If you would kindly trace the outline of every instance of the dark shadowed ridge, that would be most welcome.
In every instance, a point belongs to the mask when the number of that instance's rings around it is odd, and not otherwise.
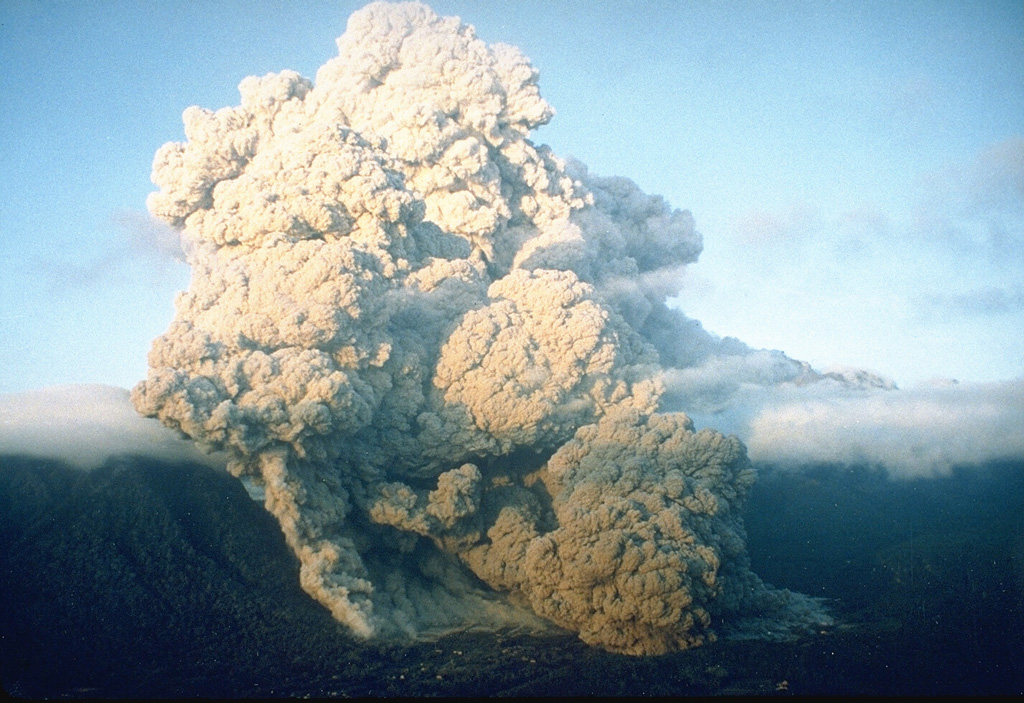
[[[1023,645],[1024,531],[1018,507],[1024,503],[1024,466],[1004,464],[929,481],[895,483],[870,470],[827,467],[803,473],[766,471],[751,497],[747,520],[753,565],[775,584],[830,598],[840,624],[818,634],[787,642],[721,640],[696,649],[658,657],[626,657],[587,647],[572,636],[537,638],[514,632],[468,632],[414,644],[357,643],[298,585],[298,565],[273,518],[230,476],[203,466],[120,457],[89,473],[38,458],[0,457],[0,589],[6,606],[0,610],[0,681],[14,697],[345,697],[354,696],[884,694],[1023,693],[1024,680],[1013,664]]]
[[[3,679],[13,692],[32,696],[94,691],[106,695],[170,695],[169,683],[189,676],[202,681],[202,690],[208,695],[230,695],[281,660],[303,655],[312,643],[297,643],[295,633],[322,633],[336,655],[345,653],[345,645],[328,613],[308,599],[297,583],[298,561],[286,546],[274,519],[248,497],[238,480],[199,465],[171,465],[134,457],[112,460],[93,472],[82,472],[52,461],[6,457],[0,474],[0,505],[4,512],[3,588],[8,606],[3,612]],[[187,695],[189,681],[179,682]]]
[[[875,681],[878,691],[933,694],[998,692],[1024,694],[1024,676],[1018,663],[1024,642],[1024,463],[1007,461],[954,469],[949,476],[892,481],[883,467],[822,465],[797,472],[762,467],[746,516],[752,565],[768,581],[828,599],[836,610],[866,638],[864,652],[876,651],[872,669],[864,671],[864,684]],[[889,647],[899,660],[890,662],[882,648]]]

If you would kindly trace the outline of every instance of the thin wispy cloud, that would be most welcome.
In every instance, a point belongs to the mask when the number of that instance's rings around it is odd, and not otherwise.
[[[181,274],[185,263],[185,254],[180,232],[145,213],[134,211],[122,211],[111,215],[107,224],[108,235],[99,245],[91,244],[88,249],[58,251],[56,256],[35,259],[34,264],[51,290],[84,289],[96,286],[117,285],[144,285],[153,279],[168,280]]]

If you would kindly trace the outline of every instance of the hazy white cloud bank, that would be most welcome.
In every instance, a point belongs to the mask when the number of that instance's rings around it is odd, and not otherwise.
[[[815,464],[871,464],[884,467],[895,479],[945,475],[954,467],[979,466],[991,460],[1024,458],[1024,380],[969,384],[943,380],[902,389],[855,381],[838,374],[808,383],[786,382],[779,384],[739,384],[727,403],[693,414],[698,425],[706,424],[742,437],[753,460],[795,468]]]
[[[804,374],[779,373],[779,352],[753,352],[750,366],[716,359],[706,369],[669,375],[663,410],[685,405],[698,427],[707,426],[738,436],[746,445],[751,460],[793,468],[823,464],[875,464],[887,469],[894,479],[945,475],[953,467],[979,466],[991,460],[1024,458],[1024,378],[996,383],[960,383],[943,379],[901,390],[872,375],[858,383],[854,372],[819,375],[805,369]],[[223,468],[228,457],[201,452],[193,442],[134,410],[127,390],[103,385],[72,385],[0,396],[0,454],[23,454],[61,459],[86,470],[95,467],[112,456],[134,454],[172,461],[196,461]]]
[[[0,395],[0,454],[17,454],[60,459],[82,469],[94,469],[112,456],[134,454],[170,461],[192,461],[223,467],[227,457],[215,457],[200,451],[193,442],[181,436],[152,419],[140,416],[131,405],[129,390],[103,385],[69,385],[11,394]]]

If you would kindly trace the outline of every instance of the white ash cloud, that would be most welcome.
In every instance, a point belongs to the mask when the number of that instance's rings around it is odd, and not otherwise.
[[[740,509],[753,476],[743,445],[708,429],[698,432],[683,414],[661,412],[665,368],[684,370],[744,345],[716,338],[667,304],[671,278],[703,248],[691,215],[643,193],[628,179],[598,177],[529,140],[530,132],[550,120],[554,110],[539,96],[537,72],[516,48],[480,42],[471,27],[412,4],[372,4],[351,16],[336,57],[319,69],[315,82],[289,71],[241,81],[241,105],[212,112],[194,106],[183,113],[187,142],[166,144],[155,156],[149,212],[181,231],[193,279],[176,301],[176,319],[151,348],[148,377],[132,391],[135,408],[211,448],[229,453],[229,471],[258,484],[301,563],[302,586],[357,635],[406,636],[472,624],[556,623],[594,644],[632,654],[658,653],[701,643],[729,618],[768,612],[782,624],[813,612],[805,601],[762,584],[747,566]]]

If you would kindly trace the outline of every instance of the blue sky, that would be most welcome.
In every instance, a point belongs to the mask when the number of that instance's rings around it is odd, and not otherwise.
[[[1024,376],[1024,2],[928,2],[433,2],[435,11],[462,16],[484,40],[518,45],[541,71],[541,92],[559,114],[533,138],[586,163],[595,174],[630,176],[645,190],[693,212],[706,251],[682,278],[679,305],[709,329],[825,367],[863,366],[906,384],[941,376],[981,382]],[[309,77],[330,57],[356,2],[60,2],[5,0],[0,10],[0,299],[0,393],[66,383],[107,383],[129,387],[144,376],[148,344],[171,320],[174,293],[188,284],[188,268],[170,259],[155,243],[144,215],[153,152],[165,141],[182,139],[181,111],[194,104],[213,109],[238,103],[237,83],[246,76],[291,68]]]

